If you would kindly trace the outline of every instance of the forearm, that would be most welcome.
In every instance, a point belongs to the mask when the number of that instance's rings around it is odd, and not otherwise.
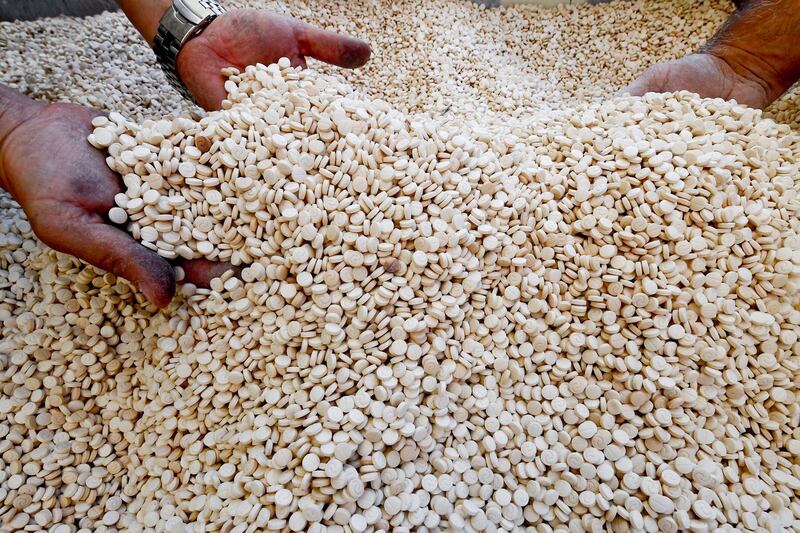
[[[152,44],[157,31],[160,19],[172,2],[172,0],[116,0],[120,7],[132,23],[139,31],[149,44]]]
[[[4,147],[12,132],[23,122],[46,104],[36,101],[6,86],[0,84],[0,188],[5,190],[14,195],[13,187],[6,175],[4,160]]]
[[[771,100],[777,98],[800,78],[800,0],[750,0],[743,9],[732,16],[702,50],[723,59],[738,73],[748,78],[762,80]]]

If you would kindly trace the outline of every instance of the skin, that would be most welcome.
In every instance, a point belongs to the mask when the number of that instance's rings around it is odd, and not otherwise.
[[[637,97],[649,92],[669,92],[688,90],[705,97],[730,99],[755,108],[765,108],[787,90],[800,76],[800,0],[752,0],[730,18],[710,41],[698,52],[678,60],[651,66],[624,91]]]
[[[763,108],[770,104],[769,88],[759,79],[748,77],[737,72],[723,59],[712,54],[696,53],[675,61],[654,65],[628,87],[625,92],[635,96],[640,96],[650,92],[674,92],[684,90],[690,91],[705,97],[735,100],[740,103],[755,108]]]
[[[368,61],[370,54],[369,46],[362,41],[315,28],[294,19],[258,10],[234,10],[214,20],[201,35],[187,43],[179,55],[177,65],[180,76],[200,104],[207,109],[217,109],[226,95],[224,88],[225,79],[220,72],[222,68],[232,66],[243,70],[246,66],[258,63],[266,64],[275,63],[282,57],[288,57],[295,66],[306,67],[306,58],[311,57],[343,68],[355,68],[363,65]]]
[[[370,49],[367,43],[357,39],[316,28],[295,19],[256,9],[237,9],[219,16],[196,37],[186,42],[177,59],[177,67],[180,77],[201,106],[207,109],[218,109],[226,94],[221,69],[232,66],[241,69],[257,63],[270,64],[283,57],[289,58],[295,66],[306,67],[306,59],[310,57],[327,63],[346,68],[356,68],[365,64],[370,58]],[[120,6],[148,43],[152,44],[162,14],[172,4],[172,0],[117,0]]]
[[[90,121],[102,112],[73,104],[46,104],[34,101],[0,84],[0,187],[8,191],[23,208],[37,236],[52,248],[78,257],[95,266],[131,281],[154,305],[167,306],[175,293],[175,271],[167,261],[135,241],[121,228],[116,227],[107,220],[108,210],[114,206],[113,196],[123,190],[120,177],[107,167],[104,154],[92,147],[86,140],[93,129]],[[257,62],[268,64],[287,56],[296,65],[305,66],[307,56],[350,69],[361,66],[369,59],[369,46],[362,41],[314,28],[296,20],[258,10],[236,10],[219,17],[204,31],[185,45],[178,57],[178,72],[198,103],[206,109],[218,109],[226,96],[221,68],[233,66],[241,69]],[[146,39],[151,43],[161,15],[171,2],[160,0],[120,0],[120,5]],[[204,287],[231,266],[201,259],[182,263],[188,281]]]
[[[35,233],[45,244],[58,251],[76,256],[95,266],[131,281],[151,302],[160,307],[167,306],[175,292],[175,271],[167,261],[135,241],[127,232],[108,221],[107,213],[114,204],[114,196],[123,191],[121,179],[106,166],[104,154],[90,146],[85,140],[94,129],[90,122],[99,114],[96,110],[73,104],[44,104],[16,96],[19,104],[16,120],[6,114],[0,122],[14,121],[13,131],[0,136],[0,185],[10,193],[24,209]],[[230,265],[201,259],[178,263],[185,269],[187,282],[207,287],[211,279],[222,274]],[[46,147],[46,157],[42,157],[41,146]]]
[[[113,196],[122,190],[120,178],[106,166],[103,154],[91,148],[85,140],[93,128],[90,121],[98,114],[95,110],[72,104],[57,104],[47,105],[31,102],[26,115],[0,145],[0,160],[3,185],[24,209],[35,233],[44,243],[59,251],[77,256],[96,266],[127,279],[136,285],[152,303],[162,307],[168,304],[175,292],[175,272],[166,260],[136,242],[125,232],[107,222],[106,213],[114,205]]]

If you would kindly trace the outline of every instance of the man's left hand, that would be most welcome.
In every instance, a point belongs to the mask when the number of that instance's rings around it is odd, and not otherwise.
[[[277,62],[281,57],[288,57],[295,66],[305,67],[307,56],[341,67],[354,68],[364,65],[370,57],[370,47],[364,41],[313,27],[298,20],[257,9],[242,9],[228,12],[214,20],[200,35],[188,41],[179,54],[177,61],[178,72],[184,83],[201,106],[209,110],[218,109],[227,95],[224,86],[226,79],[221,73],[222,69],[228,67],[244,68],[257,63],[268,64]]]

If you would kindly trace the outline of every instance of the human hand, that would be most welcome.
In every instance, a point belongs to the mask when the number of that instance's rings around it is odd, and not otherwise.
[[[103,154],[91,146],[86,139],[93,129],[91,121],[99,112],[74,104],[47,104],[35,103],[30,114],[6,136],[0,151],[5,186],[25,211],[36,235],[53,249],[76,256],[95,266],[127,279],[136,285],[150,301],[160,307],[166,306],[172,298],[175,288],[175,272],[166,260],[134,241],[130,235],[107,222],[106,215],[114,203],[114,195],[122,191],[120,179],[107,165]]]
[[[242,9],[228,12],[214,20],[200,35],[187,42],[178,56],[177,67],[179,75],[198,103],[206,109],[218,109],[226,96],[224,85],[226,78],[220,73],[224,67],[235,67],[241,69],[256,63],[268,64],[276,62],[282,57],[288,57],[295,66],[305,67],[307,56],[342,67],[353,68],[364,65],[369,60],[370,50],[368,44],[360,40],[316,28],[295,19],[256,9]]]
[[[99,115],[99,111],[72,104],[45,104],[25,99],[25,118],[6,134],[0,146],[3,185],[23,208],[38,238],[53,249],[76,256],[95,266],[128,280],[138,287],[150,302],[160,307],[168,305],[175,291],[175,271],[165,259],[138,243],[127,232],[107,222],[107,213],[114,205],[114,196],[122,191],[121,179],[106,164],[104,154],[90,145],[86,139],[93,130],[92,119]],[[184,265],[189,282],[206,286],[211,277],[221,274],[230,265],[205,261],[191,261]]]
[[[648,92],[672,92],[684,90],[696,93],[703,97],[735,100],[739,103],[755,108],[764,108],[775,98],[767,83],[752,74],[746,75],[735,71],[724,59],[708,53],[698,53],[689,55],[681,59],[655,65],[648,69],[623,91],[634,96],[641,96]]]

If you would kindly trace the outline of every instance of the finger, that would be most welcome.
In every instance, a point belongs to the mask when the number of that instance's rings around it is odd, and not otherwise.
[[[642,96],[649,92],[661,92],[663,83],[664,73],[664,69],[663,65],[656,65],[649,68],[641,75],[624,89],[621,91],[625,94],[632,96]]]
[[[642,96],[648,92],[652,92],[651,86],[652,84],[648,76],[642,75],[622,90],[622,94],[632,96]]]
[[[166,307],[173,297],[175,290],[175,271],[166,260],[133,240],[131,236],[119,229],[104,223],[98,216],[96,220],[88,220],[85,214],[76,212],[70,216],[62,218],[57,231],[44,231],[47,236],[47,244],[59,251],[73,255],[93,265],[130,281],[145,295],[148,300],[159,307]]]
[[[327,63],[346,68],[354,68],[362,66],[368,61],[371,54],[369,45],[364,41],[321,29],[299,22],[295,29],[300,52],[303,56],[309,56]]]
[[[208,288],[212,279],[219,277],[229,270],[233,269],[238,272],[242,269],[233,267],[231,263],[225,262],[212,261],[207,259],[194,259],[181,262],[180,265],[183,269],[185,274],[184,282],[188,282],[200,287]]]

